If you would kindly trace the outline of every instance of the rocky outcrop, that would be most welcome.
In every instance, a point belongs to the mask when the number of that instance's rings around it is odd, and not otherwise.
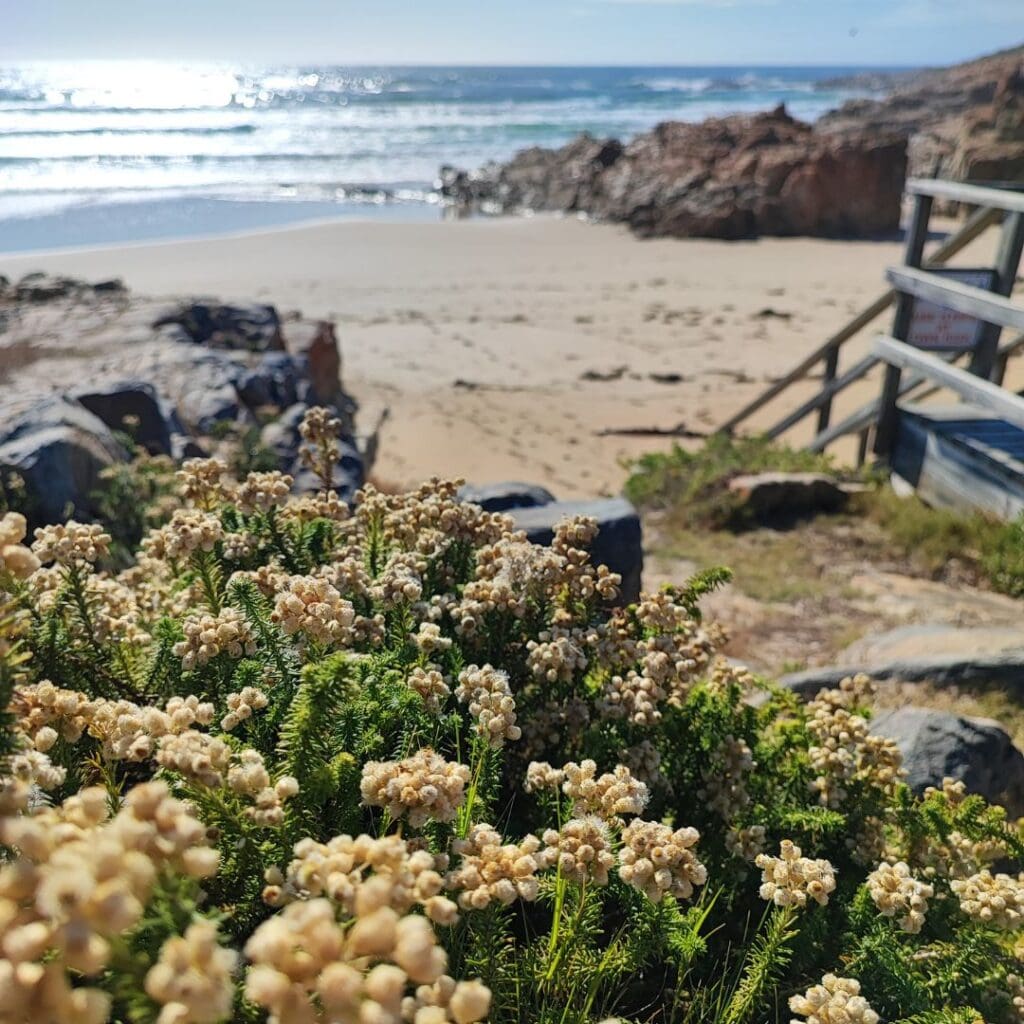
[[[699,124],[667,122],[625,144],[584,135],[558,150],[532,149],[523,151],[506,164],[492,164],[473,175],[446,169],[443,188],[450,200],[492,212],[554,210],[586,214],[600,220],[624,222],[640,236],[698,236],[737,239],[762,235],[871,236],[896,229],[906,165],[906,143],[895,135],[873,132],[819,133],[810,125],[794,119],[781,107],[768,113],[711,119]]]
[[[822,117],[817,124],[819,131],[845,133],[853,129],[897,133],[909,141],[909,172],[912,176],[937,177],[982,183],[1021,182],[1024,171],[1024,47],[1019,47],[950,68],[919,72],[893,80],[885,98],[852,100]]]
[[[340,380],[341,356],[332,323],[283,318],[272,305],[185,300],[167,308],[128,293],[117,283],[95,285],[33,273],[13,284],[0,281],[0,367],[9,351],[0,398],[0,473],[11,470],[24,481],[33,524],[92,514],[91,498],[104,468],[129,456],[121,441],[129,439],[151,453],[183,458],[216,452],[225,434],[238,437],[261,428],[283,471],[294,475],[296,492],[317,488],[300,463],[298,423],[311,405],[329,405],[345,427],[335,479],[338,492],[349,498],[365,479],[366,461],[354,437],[354,401],[344,393]],[[20,361],[15,357],[29,339],[47,338],[44,361]],[[76,327],[84,317],[90,325],[89,347],[83,350]]]
[[[922,793],[928,786],[941,788],[943,779],[949,777],[965,783],[968,792],[981,795],[990,802],[1004,806],[1012,819],[1024,814],[1024,755],[1013,744],[1008,734],[995,722],[987,719],[971,718],[920,707],[908,707],[881,713],[871,720],[871,733],[894,740],[900,749],[908,783],[915,792]]]
[[[25,402],[23,398],[6,397],[0,400],[0,471],[6,476],[13,472],[23,484],[28,500],[28,511],[33,522],[54,522],[70,516],[89,517],[92,512],[92,495],[99,484],[102,470],[128,458],[128,453],[104,422],[79,403],[67,397],[58,395],[39,401]]]

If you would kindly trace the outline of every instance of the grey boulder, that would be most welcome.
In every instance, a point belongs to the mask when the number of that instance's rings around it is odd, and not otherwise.
[[[118,462],[127,461],[128,454],[103,421],[79,403],[62,396],[55,396],[36,401],[22,410],[0,407],[0,468],[17,473],[25,483],[30,503],[31,520],[36,524],[59,521],[69,516],[88,517],[92,511],[92,496],[99,484],[102,470]]]
[[[871,720],[871,733],[895,740],[901,751],[910,786],[919,793],[929,786],[941,787],[943,777],[950,777],[964,782],[969,792],[978,794],[993,803],[1002,805],[1013,818],[1024,814],[1024,755],[1014,746],[1009,735],[993,720],[966,717],[926,708],[912,706],[880,713]]]
[[[578,515],[594,517],[598,522],[599,532],[591,548],[592,559],[595,564],[606,564],[608,568],[622,576],[621,597],[623,602],[631,603],[639,598],[643,565],[642,533],[640,520],[636,510],[624,497],[578,501],[557,501],[534,507],[513,509],[509,511],[517,529],[525,531],[529,540],[538,544],[548,545],[552,541],[556,524],[564,518]]]
[[[483,485],[467,484],[460,488],[458,495],[460,500],[478,505],[488,512],[504,512],[514,509],[529,508],[547,505],[555,501],[554,495],[546,489],[538,485],[514,481],[504,481]]]

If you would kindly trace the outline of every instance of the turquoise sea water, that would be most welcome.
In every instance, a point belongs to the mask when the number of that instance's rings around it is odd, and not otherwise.
[[[157,62],[79,62],[0,67],[0,251],[98,244],[240,230],[332,215],[437,217],[433,181],[442,162],[468,167],[506,158],[527,145],[560,145],[581,131],[628,137],[666,119],[698,120],[708,116],[765,109],[784,101],[794,115],[810,120],[856,93],[828,81],[863,69],[824,67],[360,67],[254,68]]]

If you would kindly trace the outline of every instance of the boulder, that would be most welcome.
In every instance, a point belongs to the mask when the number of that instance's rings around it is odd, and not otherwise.
[[[765,472],[734,477],[728,483],[729,491],[739,503],[740,512],[747,514],[756,521],[769,521],[821,512],[835,512],[844,506],[847,495],[834,479],[824,474],[805,472]]]
[[[172,454],[172,434],[181,432],[163,405],[152,385],[144,381],[128,381],[98,386],[70,395],[101,420],[111,430],[127,433],[151,454]],[[125,422],[127,418],[133,418],[138,422],[130,427]]]
[[[626,144],[583,135],[557,150],[536,147],[522,151],[505,164],[487,166],[467,181],[449,171],[453,197],[469,193],[480,208],[502,212],[550,210],[584,213],[602,220],[625,222],[640,236],[697,236],[736,239],[762,235],[872,236],[897,230],[906,164],[906,139],[898,135],[854,130],[823,134],[779,108],[770,112],[710,119],[701,123],[664,122]]]
[[[29,500],[29,511],[34,524],[60,521],[69,516],[88,517],[92,511],[92,495],[99,483],[102,470],[118,462],[127,460],[128,454],[103,421],[77,402],[63,396],[54,396],[35,401],[20,409],[9,405],[0,408],[0,469],[17,472],[25,483]]]
[[[538,544],[549,545],[553,538],[555,525],[562,519],[577,515],[589,516],[597,519],[600,531],[590,551],[595,564],[604,564],[622,576],[621,596],[624,603],[631,603],[639,598],[643,565],[642,533],[640,520],[635,508],[624,497],[583,501],[556,501],[533,507],[509,510],[517,529],[525,531],[529,540]]]
[[[1013,744],[1008,734],[995,722],[987,719],[971,718],[925,708],[912,706],[881,713],[871,720],[871,733],[895,740],[901,751],[910,786],[919,793],[929,786],[940,787],[945,776],[964,782],[968,790],[1004,807],[1013,819],[1024,814],[1024,755]]]
[[[213,348],[238,349],[259,352],[284,349],[279,316],[274,306],[255,303],[238,305],[200,301],[183,303],[160,312],[151,323],[155,329],[178,326],[191,342]]]
[[[513,509],[530,508],[546,505],[555,501],[555,497],[546,489],[538,485],[511,481],[503,481],[484,485],[475,485],[467,484],[460,488],[458,495],[460,500],[478,505],[488,512],[505,512]]]
[[[269,352],[263,354],[257,365],[240,375],[236,385],[238,394],[243,403],[252,410],[273,406],[282,409],[289,407],[306,398],[309,387],[304,364],[286,352]]]
[[[314,404],[335,405],[339,396],[342,365],[334,324],[329,321],[300,320],[288,322],[284,337],[284,346],[292,357],[304,361],[311,394],[311,400]]]

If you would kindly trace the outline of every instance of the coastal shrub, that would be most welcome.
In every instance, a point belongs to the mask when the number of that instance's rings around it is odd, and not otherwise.
[[[897,748],[869,732],[870,683],[854,678],[805,705],[720,658],[724,630],[699,618],[698,601],[724,577],[714,572],[620,606],[617,576],[589,559],[596,523],[583,517],[562,521],[549,548],[530,545],[505,517],[456,500],[457,482],[431,481],[409,494],[387,495],[366,486],[350,509],[330,491],[296,498],[282,473],[255,472],[236,482],[221,462],[188,461],[177,475],[177,505],[143,537],[129,568],[110,564],[111,535],[98,523],[42,526],[30,541],[16,512],[0,518],[0,845],[0,1021],[159,1024],[235,1022],[374,1024],[633,1022],[1013,1022],[1024,1012],[1019,949],[1024,912],[1023,840],[1002,812],[952,782],[916,798],[903,780]],[[303,426],[308,465],[328,482],[338,422],[314,409]]]
[[[731,528],[743,525],[740,500],[728,490],[729,481],[738,475],[773,471],[834,473],[836,468],[830,456],[789,447],[760,436],[734,437],[724,434],[713,434],[699,447],[691,451],[675,443],[670,452],[645,453],[632,463],[625,490],[627,496],[638,505],[669,510],[681,526],[712,529]]]

